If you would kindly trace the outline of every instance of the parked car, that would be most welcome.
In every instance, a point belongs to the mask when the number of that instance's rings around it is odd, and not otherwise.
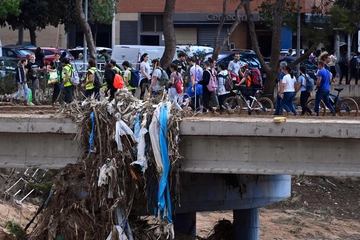
[[[19,60],[26,57],[26,55],[30,54],[30,55],[35,53],[32,50],[25,48],[24,49],[22,45],[5,45],[7,46],[2,46],[2,56],[5,57],[12,58],[16,58]]]
[[[74,59],[79,59],[79,53],[82,53],[83,55],[84,48],[82,47],[76,47],[78,48],[68,49],[68,51],[76,58]],[[111,48],[101,47],[96,47],[96,53],[98,58],[99,54],[100,51],[105,49],[109,55],[110,57],[112,53],[112,49]],[[89,57],[89,51],[88,53],[88,59]],[[96,60],[100,60],[99,58]]]
[[[0,57],[0,75],[3,76],[7,75],[9,73],[15,73],[15,70],[17,66],[19,60],[18,58]]]
[[[259,69],[262,73],[264,78],[265,77],[259,60],[258,59],[254,51],[250,50],[240,49],[241,50],[229,51],[222,51],[218,56],[218,58],[216,64],[216,68],[220,63],[224,64],[226,68],[227,68],[230,62],[234,60],[235,53],[236,54],[240,54],[240,62],[245,62],[248,64],[249,68],[255,68]],[[205,56],[205,60],[212,56],[212,53],[209,53],[209,54]]]
[[[313,63],[307,59],[304,59],[300,64],[300,66],[305,66],[307,70],[307,74],[309,74],[309,76],[315,80],[316,80],[316,73],[318,69],[317,65]],[[279,59],[279,63],[282,61],[288,62],[286,63],[289,64],[293,62],[297,59],[296,57],[288,56],[284,57]],[[297,74],[297,70],[296,65],[293,69],[293,72],[296,77]]]
[[[62,54],[65,50],[66,54],[66,57],[71,60],[74,60],[74,58],[72,54],[70,52],[63,48],[59,48],[45,47],[41,47],[43,53],[45,57],[45,65],[47,65],[51,63],[55,58],[55,53],[59,53]],[[36,48],[30,48],[31,50],[35,52]]]

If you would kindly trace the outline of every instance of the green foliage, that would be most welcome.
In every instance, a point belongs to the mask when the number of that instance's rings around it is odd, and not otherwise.
[[[23,229],[22,229],[20,225],[11,221],[7,221],[5,225],[6,229],[8,229],[11,234],[15,235],[17,239],[24,239],[25,236],[26,238],[26,231]]]
[[[287,1],[285,4],[285,13],[283,19],[283,25],[290,29],[294,30],[295,32],[297,25],[297,15],[298,17],[297,11],[298,11],[296,2],[291,1]],[[272,28],[274,16],[275,0],[264,0],[258,8],[259,13],[260,17],[265,23],[268,27]]]
[[[0,95],[10,94],[15,92],[17,89],[14,84],[15,74],[11,73],[8,74],[2,77],[0,74]]]
[[[117,13],[117,7],[120,1],[121,0],[101,0],[103,1],[95,0],[90,0],[89,3],[89,22],[92,23],[111,24],[112,22],[114,13]]]
[[[21,1],[22,0],[0,0],[0,20],[5,20],[9,14],[14,15],[16,16],[19,15],[20,12],[19,5]]]
[[[333,28],[342,28],[347,33],[352,34],[357,32],[358,26],[360,22],[360,17],[358,13],[360,10],[360,0],[337,0],[331,10],[330,9],[329,14],[332,16],[331,21]]]

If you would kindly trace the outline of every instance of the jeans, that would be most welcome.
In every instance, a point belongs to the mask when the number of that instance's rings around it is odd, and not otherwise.
[[[208,110],[213,112],[214,110],[210,104],[211,95],[214,93],[209,91],[203,87],[203,94],[202,98],[203,102],[203,107]]]
[[[220,109],[221,110],[225,109],[223,107],[224,102],[226,99],[228,95],[229,94],[222,94],[224,95],[219,95],[217,96],[218,98]]]
[[[290,111],[294,113],[294,115],[297,115],[297,112],[295,107],[293,103],[293,100],[295,96],[295,92],[284,92],[284,96],[281,102],[282,107],[283,107],[288,114]]]
[[[346,84],[349,84],[348,75],[348,67],[346,66],[340,66],[341,75],[340,76],[339,82],[341,85],[342,79],[345,75]]]
[[[358,69],[353,69],[350,71],[350,75],[349,82],[350,82],[352,78],[355,78],[355,84],[358,84],[358,78],[359,80],[358,73]]]
[[[310,95],[310,92],[306,91],[301,91],[300,100],[300,104],[302,108],[302,113],[300,114],[304,115],[306,111],[307,112],[311,115],[312,111],[307,106],[307,102]]]
[[[58,99],[60,92],[60,87],[59,83],[54,83],[54,87],[52,99],[52,104],[55,104]]]
[[[16,95],[14,97],[15,100],[19,97],[23,95],[24,99],[24,100],[28,101],[29,99],[29,92],[27,83],[23,83],[23,84],[18,83],[17,85],[18,87],[18,91]]]
[[[314,111],[315,111],[317,117],[319,114],[319,105],[321,100],[323,100],[326,106],[329,108],[333,115],[335,114],[335,111],[329,100],[329,95],[330,91],[328,90],[324,90],[318,89],[318,90],[315,97]]]
[[[72,94],[73,86],[67,86],[69,87],[64,87],[64,91],[65,95],[64,102],[67,103],[71,103],[73,101]]]
[[[141,91],[140,96],[140,100],[143,100],[144,98],[145,91],[146,89],[146,85],[150,83],[149,82],[148,79],[145,78],[140,81],[140,85],[139,86]]]
[[[275,111],[274,115],[282,115],[283,112],[282,101],[281,97],[278,94],[276,98]]]

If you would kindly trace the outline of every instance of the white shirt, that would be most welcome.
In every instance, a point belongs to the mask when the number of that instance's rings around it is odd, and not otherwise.
[[[233,74],[237,76],[239,76],[240,65],[240,61],[236,62],[234,61],[230,61],[229,65],[228,66],[228,70],[232,72],[230,73]]]
[[[155,91],[157,91],[162,90],[162,86],[161,88],[159,84],[159,79],[161,78],[162,72],[159,68],[156,68],[153,72],[152,77],[157,77],[157,79],[156,83],[152,86],[152,90]],[[165,71],[164,69],[163,71]]]
[[[337,61],[337,59],[335,55],[330,55],[330,63],[329,61],[328,66],[335,66]]]
[[[227,78],[223,77],[228,75],[228,71],[227,70],[223,70],[219,73],[218,74],[218,83],[217,94],[222,95],[230,93],[228,92],[230,91],[226,91],[225,86],[225,79]]]
[[[285,87],[283,92],[295,92],[295,85],[296,79],[294,76],[292,79],[290,74],[286,74],[283,78],[282,83],[285,84]]]
[[[144,73],[143,73],[141,69],[144,68],[145,71],[148,76],[150,76],[150,66],[148,62],[144,62],[144,61],[140,63],[140,77],[139,81],[140,81],[145,78],[147,78]]]
[[[190,69],[190,72],[191,80],[192,78],[195,74],[195,67],[196,69],[196,81],[199,82],[202,78],[203,74],[203,70],[200,66],[196,65],[194,67],[193,65]]]

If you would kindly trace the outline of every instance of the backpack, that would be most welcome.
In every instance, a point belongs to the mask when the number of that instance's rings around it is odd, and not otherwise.
[[[101,88],[103,85],[103,79],[100,72],[96,69],[94,72],[94,79],[93,84],[95,88]]]
[[[338,63],[340,66],[347,66],[347,61],[346,57],[342,57]]]
[[[80,82],[80,78],[77,71],[73,69],[75,68],[71,67],[71,72],[70,81],[72,85],[77,86]]]
[[[161,68],[159,68],[161,72],[161,75],[159,79],[158,77],[159,85],[160,87],[165,86],[167,88],[169,84],[169,77],[167,73]]]
[[[123,78],[120,74],[116,73],[115,74],[113,84],[114,88],[118,89],[122,89],[120,88],[124,87],[125,84]]]
[[[252,86],[255,88],[263,88],[263,82],[262,78],[261,73],[258,69],[253,69],[249,70],[251,71],[251,76]]]
[[[221,77],[225,79],[225,83],[224,84],[226,91],[232,91],[233,89],[233,82],[229,75],[230,74],[224,75],[219,74],[218,77]]]
[[[211,71],[207,70],[205,70],[209,72],[210,76],[209,83],[207,84],[207,88],[210,92],[214,92],[216,91],[218,87],[216,75],[215,77],[214,73],[213,75]]]
[[[140,74],[138,70],[132,69],[130,71],[131,75],[130,73],[130,79],[128,80],[128,84],[132,87],[138,87],[140,78]]]
[[[314,79],[311,78],[306,75],[303,75],[306,81],[305,85],[306,91],[312,92],[314,89]]]
[[[357,61],[357,60],[354,56],[350,61],[350,68],[352,69],[356,69]]]

